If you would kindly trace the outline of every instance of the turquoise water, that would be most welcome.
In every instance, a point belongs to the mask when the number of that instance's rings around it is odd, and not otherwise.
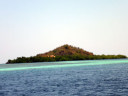
[[[117,59],[115,60],[101,60],[71,61],[56,62],[34,63],[13,64],[4,64],[0,65],[0,96],[127,96],[128,92],[128,59]]]
[[[0,71],[11,71],[18,70],[33,69],[48,68],[53,68],[64,67],[68,67],[83,66],[97,65],[112,64],[127,63],[128,63],[128,59],[119,59],[115,60],[116,59],[112,60],[89,60],[75,61],[68,61],[54,62],[47,62],[43,63],[45,62],[41,63],[26,63],[12,64],[8,64],[4,65],[6,64],[1,64],[0,67]]]

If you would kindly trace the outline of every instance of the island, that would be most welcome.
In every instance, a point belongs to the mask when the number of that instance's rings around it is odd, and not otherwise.
[[[75,47],[71,45],[66,44],[64,45],[59,47],[54,49],[54,50],[44,53],[38,54],[36,56],[26,57],[17,57],[16,59],[12,60],[8,60],[6,64],[21,63],[25,63],[40,62],[46,62],[61,61],[65,61],[80,60],[90,60],[105,59],[114,59],[127,58],[127,56],[123,55],[96,55],[91,52],[85,51],[84,49],[77,47]]]

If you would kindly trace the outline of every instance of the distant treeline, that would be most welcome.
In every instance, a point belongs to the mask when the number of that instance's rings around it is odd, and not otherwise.
[[[115,59],[128,58],[126,56],[122,55],[85,55],[87,56],[83,55],[68,55],[64,56],[57,56],[52,58],[50,57],[43,57],[39,56],[27,57],[19,57],[16,59],[12,60],[8,60],[7,64],[14,63],[25,63],[40,62],[47,62],[60,61],[64,61],[79,60],[90,60],[105,59]]]

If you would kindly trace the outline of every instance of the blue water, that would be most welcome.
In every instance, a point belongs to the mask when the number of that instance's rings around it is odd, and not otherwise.
[[[128,63],[120,63],[116,64],[112,64],[98,65],[94,65],[71,67],[66,67],[39,69],[18,70],[10,71],[1,71],[0,74],[0,96],[128,96]],[[78,63],[80,62],[75,61]],[[16,65],[11,65],[14,66]]]

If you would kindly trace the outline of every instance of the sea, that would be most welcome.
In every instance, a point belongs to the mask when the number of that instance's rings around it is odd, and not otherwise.
[[[107,60],[91,60],[71,61],[51,62],[27,63],[7,64],[0,64],[0,96],[128,96],[128,59],[109,59]]]

